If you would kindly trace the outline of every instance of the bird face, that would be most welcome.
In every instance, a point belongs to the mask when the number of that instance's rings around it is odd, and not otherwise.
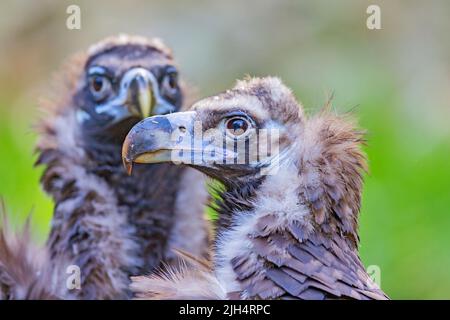
[[[140,44],[123,44],[110,47],[93,55],[87,60],[80,84],[74,98],[76,107],[77,120],[89,137],[101,137],[111,139],[122,137],[121,143],[125,134],[132,126],[140,120],[151,115],[158,115],[178,111],[182,104],[182,94],[178,80],[178,72],[171,58],[154,47]]]
[[[190,111],[161,116],[150,117],[137,124],[130,132],[125,140],[122,156],[129,172],[133,163],[149,163],[170,161],[190,165],[224,182],[242,178],[255,177],[276,172],[277,167],[293,143],[294,132],[301,128],[302,112],[289,90],[275,77],[242,81],[233,89],[221,94],[197,102]]]

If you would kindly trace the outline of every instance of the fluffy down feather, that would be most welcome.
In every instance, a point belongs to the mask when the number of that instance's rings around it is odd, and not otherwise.
[[[174,249],[176,255],[178,255],[179,266],[173,266],[166,265],[151,275],[147,276],[140,276],[132,277],[131,289],[135,294],[135,299],[150,300],[182,300],[186,299],[203,300],[220,300],[226,298],[226,294],[224,289],[219,282],[212,271],[212,267],[208,261],[200,259],[180,250]]]
[[[40,247],[36,245],[32,239],[30,228],[30,216],[27,220],[20,232],[15,232],[10,225],[4,204],[2,202],[0,213],[0,300],[37,300],[60,299],[62,292],[62,286],[65,282],[63,276],[65,271],[64,264],[60,261],[49,262],[48,252],[46,247]]]

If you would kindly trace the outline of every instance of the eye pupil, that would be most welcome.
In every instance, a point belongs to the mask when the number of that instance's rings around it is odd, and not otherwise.
[[[112,92],[112,86],[110,78],[104,74],[89,74],[89,78],[87,80],[87,86],[89,91],[91,95],[91,98],[97,102],[99,102],[107,98]]]
[[[173,89],[175,88],[177,83],[176,79],[176,75],[174,74],[170,74],[169,77],[169,86]]]
[[[103,78],[99,77],[94,77],[92,81],[92,85],[93,89],[97,92],[101,91],[101,90],[103,86]]]
[[[232,119],[227,122],[227,129],[231,131],[232,134],[237,136],[240,135],[241,135],[247,131],[248,127],[248,123],[243,119],[238,118],[236,119]]]

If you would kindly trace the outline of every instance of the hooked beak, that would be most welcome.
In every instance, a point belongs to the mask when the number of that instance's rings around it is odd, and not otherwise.
[[[154,116],[143,120],[134,126],[128,134],[124,142],[122,152],[123,163],[129,175],[131,174],[133,163],[158,163],[163,162],[186,163],[192,160],[191,156],[197,151],[202,150],[201,146],[196,147],[197,143],[201,143],[201,138],[196,141],[190,138],[194,136],[195,126],[195,118],[196,114],[193,110],[186,112],[179,112],[161,116]],[[183,153],[186,158],[183,160]]]
[[[144,119],[134,126],[125,138],[122,150],[122,157],[124,166],[128,174],[131,174],[134,163],[151,163],[172,162],[176,164],[187,164],[212,176],[221,177],[217,173],[221,169],[234,168],[235,172],[252,171],[258,169],[258,153],[253,157],[249,156],[250,141],[242,140],[239,146],[233,141],[228,140],[221,129],[210,128],[204,132],[196,110],[151,117]],[[257,153],[257,144],[251,149]]]
[[[126,90],[127,94],[127,102],[126,104],[129,109],[130,113],[143,118],[149,117],[155,104],[155,101],[153,93],[152,85],[147,74],[146,70],[143,71],[139,70],[136,74],[133,72],[134,77],[129,81],[124,82],[123,86],[123,90]]]

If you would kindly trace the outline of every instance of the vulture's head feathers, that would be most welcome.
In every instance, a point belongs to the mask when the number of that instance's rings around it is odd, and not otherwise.
[[[124,45],[117,45],[94,47],[91,51],[82,73],[74,98],[74,104],[77,109],[77,119],[86,131],[114,136],[114,130],[122,126],[124,122],[136,122],[151,115],[164,114],[179,110],[182,103],[182,96],[178,81],[178,72],[173,62],[172,57],[168,50],[158,45],[151,43],[144,44],[130,42]]]
[[[183,101],[183,90],[178,78],[178,70],[170,50],[158,39],[151,39],[135,36],[120,35],[108,38],[90,47],[87,51],[77,54],[70,60],[57,79],[56,86],[52,86],[51,99],[44,104],[44,108],[50,113],[43,122],[44,136],[40,149],[45,149],[47,144],[70,145],[70,140],[87,150],[114,146],[121,147],[124,137],[134,124],[146,117],[174,112],[181,108]],[[56,137],[56,141],[48,141]]]

